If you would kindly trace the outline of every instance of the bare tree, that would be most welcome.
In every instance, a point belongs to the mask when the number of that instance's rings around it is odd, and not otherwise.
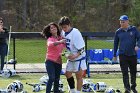
[[[6,0],[0,0],[0,11],[2,11],[4,7],[4,1]]]
[[[23,9],[23,15],[22,17],[23,21],[23,28],[26,29],[26,25],[27,15],[27,0],[24,0],[23,3],[23,7],[22,11]]]

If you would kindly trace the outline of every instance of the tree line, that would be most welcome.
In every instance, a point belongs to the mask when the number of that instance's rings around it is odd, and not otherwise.
[[[74,27],[77,27],[81,31],[108,32],[112,32],[116,30],[119,26],[119,22],[118,20],[120,15],[127,14],[130,18],[130,22],[135,25],[139,26],[140,21],[138,20],[140,16],[139,9],[140,11],[140,1],[138,0],[0,0],[0,16],[4,18],[4,21],[6,26],[10,26],[11,24],[13,32],[14,31],[36,31],[40,32],[44,26],[53,21],[57,23],[60,17],[65,16],[71,17],[70,18]]]

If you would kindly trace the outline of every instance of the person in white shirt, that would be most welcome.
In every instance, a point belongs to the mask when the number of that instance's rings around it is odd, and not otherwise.
[[[62,30],[62,35],[66,40],[66,48],[69,53],[70,53],[67,57],[66,73],[65,74],[70,88],[70,92],[73,93],[80,93],[82,87],[83,81],[83,75],[82,77],[84,70],[88,69],[87,68],[86,64],[85,51],[85,43],[81,34],[79,30],[75,28],[71,27],[71,23],[68,17],[64,16],[65,17],[60,18],[59,23],[59,25]],[[72,75],[72,73],[75,73],[77,82],[77,92],[75,89],[75,83],[74,79]]]

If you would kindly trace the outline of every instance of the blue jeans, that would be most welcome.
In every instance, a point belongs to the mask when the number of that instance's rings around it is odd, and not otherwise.
[[[54,82],[54,89],[53,87],[54,91],[53,89],[54,93],[59,93],[59,85],[60,75],[62,67],[62,64],[58,64],[52,61],[48,60],[44,63],[46,64],[46,68],[48,75],[49,78],[46,89],[46,93],[50,93],[51,91],[52,85]]]
[[[2,44],[0,44],[0,60],[1,58],[0,62],[1,60],[0,66],[0,70],[3,70],[4,66],[4,61],[5,57],[7,54],[7,49],[8,47],[6,43]]]

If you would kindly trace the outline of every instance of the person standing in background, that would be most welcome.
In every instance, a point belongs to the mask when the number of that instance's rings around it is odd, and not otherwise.
[[[71,23],[68,17],[64,16],[65,17],[60,18],[59,22],[59,26],[60,26],[62,30],[62,34],[63,36],[66,40],[66,49],[70,54],[67,56],[65,57],[67,58],[66,73],[65,73],[67,80],[68,83],[70,88],[70,92],[73,93],[80,93],[81,91],[82,86],[83,82],[83,74],[84,70],[88,69],[87,68],[86,66],[85,51],[85,43],[81,34],[79,30],[75,28],[71,27]],[[72,73],[76,73],[75,74],[77,82],[77,92],[75,89],[75,85],[74,76],[73,78]]]
[[[6,37],[1,37],[0,40],[0,62],[1,60],[0,67],[0,74],[1,72],[2,71],[4,67],[4,62],[6,54],[7,56],[7,51],[8,47]],[[10,31],[6,30],[8,29],[3,26],[3,18],[0,17],[0,34],[7,33]]]
[[[115,62],[117,60],[116,55],[118,48],[119,45],[119,56],[120,66],[122,73],[123,77],[123,81],[125,90],[125,93],[131,93],[131,89],[133,93],[138,93],[136,89],[137,84],[136,83],[137,64],[137,53],[136,53],[138,50],[140,46],[140,34],[136,27],[134,26],[129,25],[129,20],[127,15],[122,15],[119,20],[120,22],[120,28],[116,31],[114,39],[114,58],[113,58]],[[128,68],[130,71],[131,80],[131,84],[130,86],[129,79]]]
[[[53,88],[54,93],[60,93],[59,89],[59,85],[60,75],[62,68],[62,60],[61,56],[62,52],[65,47],[65,38],[64,40],[61,36],[61,33],[57,25],[58,24],[56,24],[52,22],[53,23],[51,23],[44,27],[43,31],[42,29],[42,34],[47,40],[47,47],[46,60],[45,65],[46,63],[46,68],[48,75],[49,79],[46,87],[46,93],[50,93],[51,91],[52,85],[54,82],[54,86]]]

